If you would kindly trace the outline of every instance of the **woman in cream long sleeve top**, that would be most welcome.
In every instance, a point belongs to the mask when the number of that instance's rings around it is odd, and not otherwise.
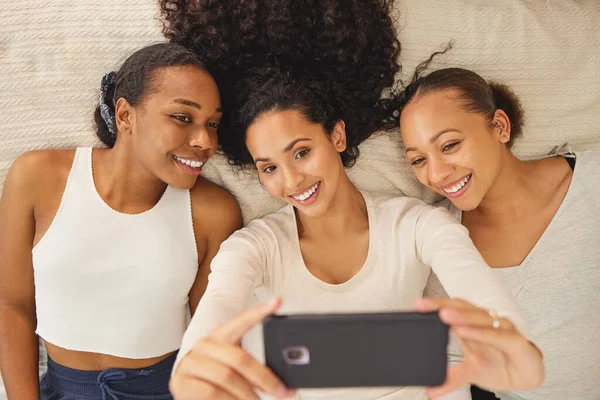
[[[464,360],[450,369],[447,382],[441,388],[390,388],[299,391],[300,398],[399,399],[437,397],[471,382],[489,388],[531,388],[539,385],[543,377],[542,356],[526,338],[527,328],[512,298],[483,260],[468,237],[468,233],[447,210],[432,208],[415,199],[381,197],[358,190],[350,181],[344,169],[353,159],[347,143],[354,143],[355,128],[330,111],[315,92],[323,82],[291,79],[277,68],[249,72],[245,79],[238,83],[240,95],[224,129],[233,129],[246,135],[223,135],[229,158],[242,164],[253,163],[266,190],[272,195],[286,201],[288,205],[275,213],[251,223],[224,242],[212,263],[207,290],[185,335],[170,387],[176,398],[256,398],[256,389],[281,397],[292,396],[266,367],[262,366],[237,344],[251,326],[277,307],[273,304],[246,311],[253,293],[264,299],[274,295],[282,298],[282,312],[357,312],[412,309],[416,303],[420,311],[439,309],[441,318],[450,325],[463,345]],[[450,296],[462,299],[420,300],[432,267]],[[498,321],[487,313],[490,308],[504,317]]]

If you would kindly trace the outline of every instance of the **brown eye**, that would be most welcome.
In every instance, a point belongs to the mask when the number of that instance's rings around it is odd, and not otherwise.
[[[271,165],[272,166],[268,166],[263,169],[263,172],[268,174],[274,172],[276,169],[276,167]]]
[[[190,123],[192,122],[190,118],[186,116],[182,115],[172,115],[171,117],[175,119],[180,122],[186,123]]]
[[[442,151],[446,151],[450,150],[455,147],[455,146],[459,144],[459,142],[455,142],[445,145],[442,149]]]
[[[300,159],[306,157],[307,154],[308,156],[309,150],[305,149],[304,149],[302,150],[301,150],[295,155],[295,159]]]
[[[411,165],[415,166],[420,164],[426,160],[424,158],[420,158],[418,159],[417,159],[412,162],[411,161]]]

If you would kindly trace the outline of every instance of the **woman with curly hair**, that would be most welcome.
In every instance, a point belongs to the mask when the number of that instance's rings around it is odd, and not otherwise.
[[[512,298],[482,259],[464,229],[445,209],[429,207],[417,199],[388,197],[358,190],[345,173],[358,156],[357,146],[381,124],[381,111],[377,105],[382,89],[392,83],[399,47],[394,35],[388,2],[376,1],[362,2],[314,1],[290,11],[279,1],[249,2],[235,0],[215,2],[163,2],[168,37],[210,58],[209,65],[224,89],[226,112],[219,134],[221,144],[231,163],[244,168],[256,168],[261,182],[269,194],[289,203],[279,211],[254,221],[226,240],[213,260],[208,287],[184,337],[171,382],[172,391],[177,399],[214,398],[224,399],[257,398],[257,390],[281,397],[295,396],[267,368],[238,346],[242,336],[253,326],[278,309],[283,313],[330,312],[387,312],[417,307],[419,311],[439,310],[441,318],[451,326],[466,348],[463,361],[449,370],[447,382],[437,388],[361,388],[299,392],[301,398],[421,399],[440,396],[459,389],[454,398],[470,398],[463,386],[470,382],[497,389],[528,389],[539,385],[543,377],[542,354],[526,339],[527,328]],[[450,294],[462,299],[421,299],[432,268]],[[254,293],[261,299],[278,298],[252,309],[247,309]],[[252,39],[245,43],[239,32]]]
[[[430,60],[419,67],[411,82],[388,106],[399,115],[400,128],[407,155],[416,176],[423,185],[446,197],[444,203],[468,230],[472,240],[485,259],[515,297],[531,326],[533,336],[544,353],[547,378],[539,389],[523,393],[498,393],[501,399],[557,400],[570,398],[583,400],[598,398],[597,380],[600,375],[600,352],[597,345],[597,333],[600,329],[600,318],[581,305],[600,304],[600,253],[597,246],[600,233],[600,154],[596,152],[582,152],[556,151],[553,156],[529,161],[519,160],[511,151],[511,146],[523,133],[524,111],[518,98],[509,87],[495,82],[488,82],[475,72],[459,68],[447,68],[423,74]]]

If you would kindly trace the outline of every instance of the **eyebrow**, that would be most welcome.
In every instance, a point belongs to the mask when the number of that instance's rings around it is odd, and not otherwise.
[[[441,131],[435,135],[430,139],[430,143],[432,144],[442,135],[449,132],[456,131],[458,131],[457,130],[453,128],[449,128]],[[405,152],[413,151],[417,151],[418,150],[414,147],[409,147],[411,148],[406,148]]]
[[[178,103],[193,107],[199,110],[201,109],[201,105],[195,102],[188,100],[180,98],[178,98],[173,101],[176,103]],[[222,109],[221,107],[217,107],[215,112],[222,113]]]
[[[290,151],[296,144],[302,141],[309,141],[312,139],[306,138],[298,138],[289,143],[284,149],[283,152],[286,153]],[[271,160],[268,158],[258,158],[254,160],[255,163],[262,162],[267,162]]]
[[[193,107],[197,109],[201,109],[201,106],[197,103],[189,100],[178,98],[173,101],[176,103],[178,103]]]

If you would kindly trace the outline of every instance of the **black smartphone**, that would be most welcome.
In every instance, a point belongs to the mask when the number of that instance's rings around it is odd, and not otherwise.
[[[445,381],[447,370],[447,351],[449,328],[440,319],[437,313],[398,312],[400,313],[282,315],[268,317],[263,324],[266,365],[290,388],[374,387],[379,386],[437,386]]]

